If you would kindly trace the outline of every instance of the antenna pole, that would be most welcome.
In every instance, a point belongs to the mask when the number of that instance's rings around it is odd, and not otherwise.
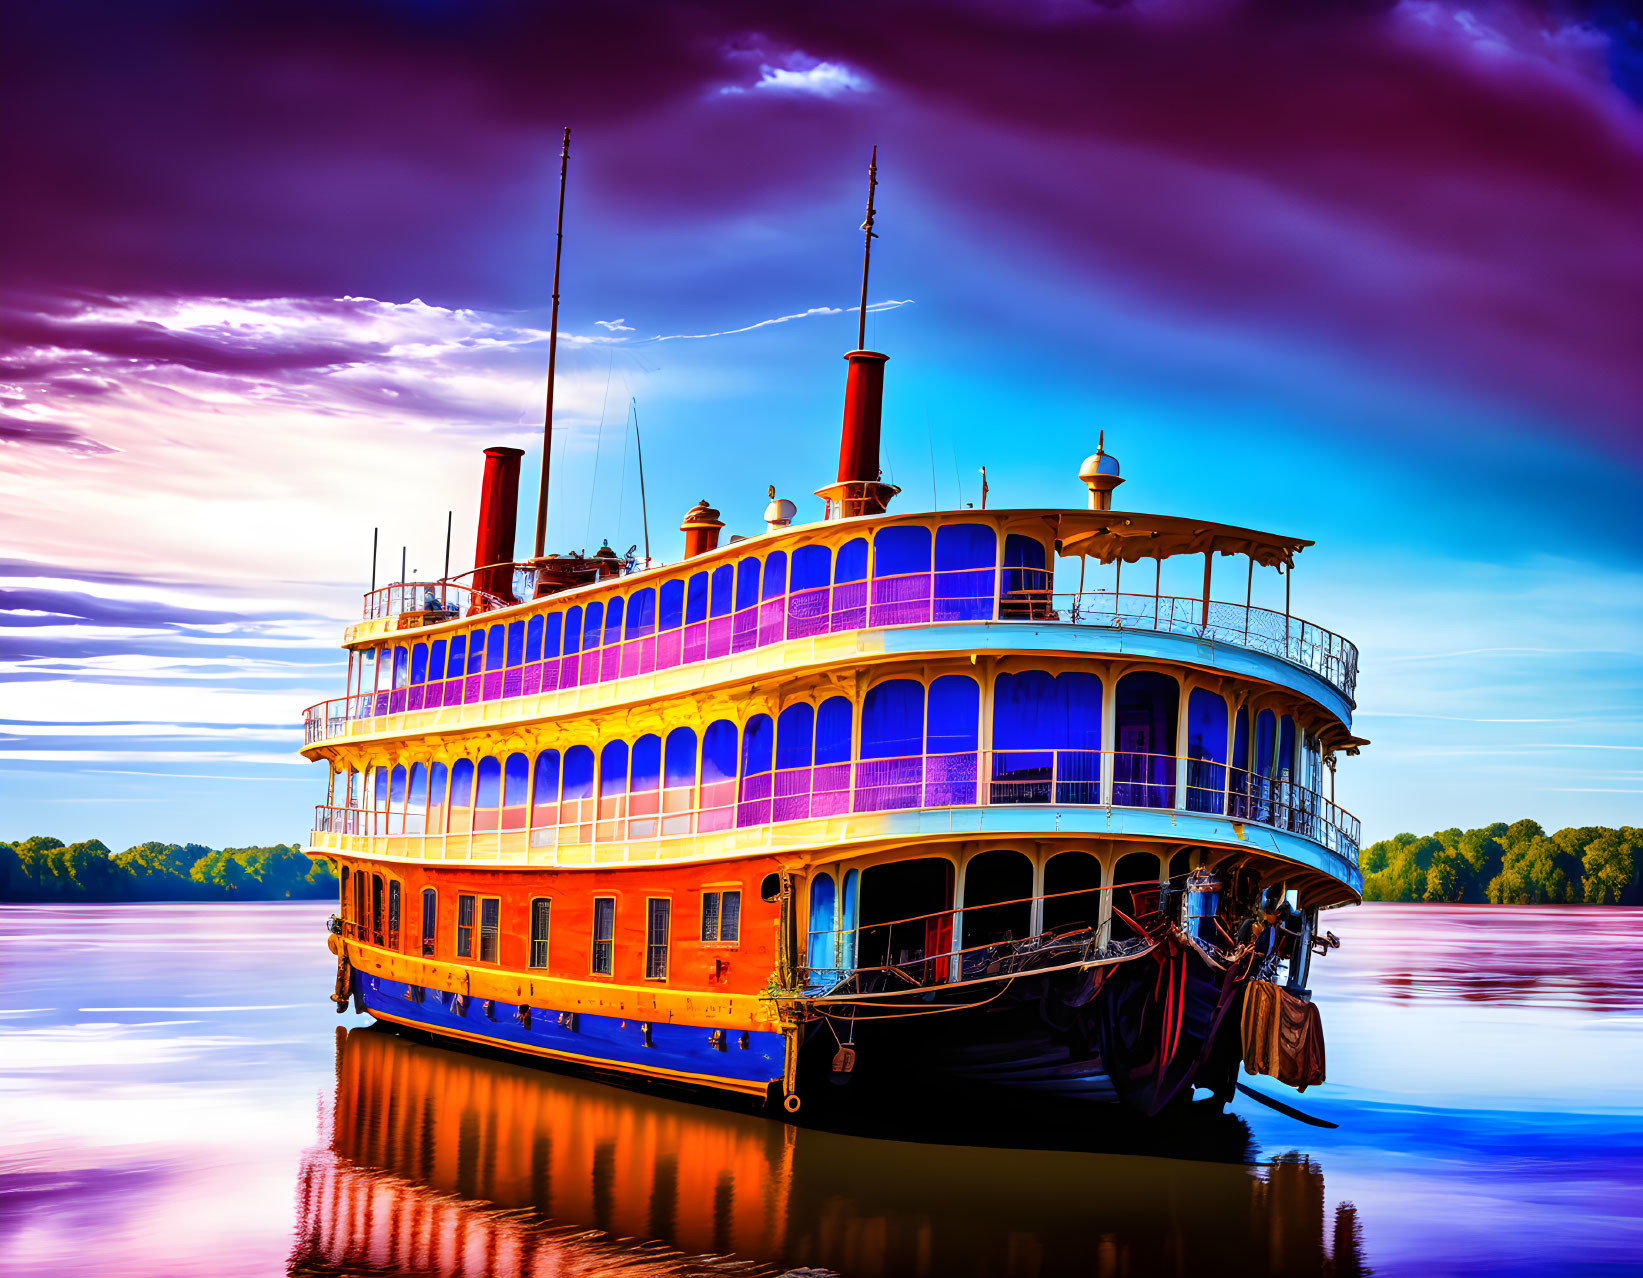
[[[448,511],[447,528],[447,534],[445,544],[444,568],[441,580],[444,581],[449,579],[449,567],[453,517],[455,511]]]
[[[371,591],[374,593],[376,586],[378,550],[378,540],[379,528],[373,528],[373,543],[372,558],[371,581]]]
[[[646,501],[642,447],[637,409],[636,397],[630,397],[633,415],[641,497],[641,504],[646,566],[650,563],[650,547],[648,531],[648,508]]]
[[[567,126],[564,130],[562,151],[550,328],[550,339],[543,440],[543,447],[534,548],[534,559],[544,558],[545,534],[550,475],[558,316],[560,295],[560,271],[562,251],[565,193],[571,129]]]
[[[864,233],[864,250],[857,349],[865,349],[865,331],[867,318],[869,266],[872,240],[877,237],[873,228],[875,216],[874,200],[877,182],[876,171],[876,144],[872,151],[869,172],[869,189],[865,219],[861,228]]]

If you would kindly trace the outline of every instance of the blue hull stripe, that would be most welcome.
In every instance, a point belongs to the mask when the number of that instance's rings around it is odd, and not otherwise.
[[[785,1043],[780,1032],[746,1031],[747,1048],[741,1047],[742,1033],[726,1029],[722,1036],[723,1048],[714,1046],[709,1028],[657,1021],[649,1023],[650,1046],[646,1046],[644,1021],[574,1013],[574,1029],[560,1023],[559,1010],[532,1006],[530,1028],[519,1023],[517,1005],[496,1000],[487,1016],[483,999],[461,1000],[458,996],[357,973],[355,986],[366,1009],[376,1015],[432,1031],[586,1065],[756,1093],[782,1076]]]

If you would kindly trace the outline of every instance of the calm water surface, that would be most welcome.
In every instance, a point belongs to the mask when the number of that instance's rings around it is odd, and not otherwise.
[[[1117,1127],[1106,1117],[1046,1125],[1000,1113],[893,1140],[789,1127],[753,1115],[643,1094],[392,1036],[331,1012],[323,905],[0,907],[0,1273],[40,1275],[482,1274],[777,1274],[801,1267],[847,1275],[1442,1274],[1643,1274],[1643,911],[1370,906],[1329,917],[1344,946],[1313,968],[1328,1039],[1330,1083],[1300,1098],[1269,1079],[1245,1080],[1340,1125],[1334,1132],[1302,1125],[1240,1097],[1230,1117],[1157,1134]]]

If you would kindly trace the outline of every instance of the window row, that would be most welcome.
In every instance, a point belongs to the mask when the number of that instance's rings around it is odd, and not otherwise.
[[[356,674],[359,696],[349,715],[360,717],[527,695],[632,676],[793,639],[867,627],[993,618],[995,582],[1003,596],[1048,587],[1045,544],[1027,536],[1007,535],[1002,573],[998,572],[996,531],[987,524],[951,524],[935,529],[893,525],[839,547],[809,546],[751,557],[622,596],[473,629],[433,641],[366,652]]]
[[[371,769],[358,804],[351,791],[339,832],[387,835],[536,830],[538,845],[651,839],[855,812],[1010,803],[1176,807],[1283,826],[1319,787],[1322,757],[1316,740],[1270,709],[1231,714],[1224,696],[1200,687],[1187,695],[1185,749],[1178,749],[1181,685],[1168,674],[1136,670],[1117,680],[1110,703],[1114,723],[1107,729],[1104,680],[1094,673],[1030,671],[998,675],[993,688],[992,748],[984,760],[980,748],[980,685],[968,675],[886,680],[869,689],[859,710],[843,696],[787,706],[780,714],[711,722],[700,735],[693,728],[538,753]]]
[[[393,950],[402,949],[400,920],[401,888],[400,881],[358,869],[340,876],[340,915],[350,936]],[[449,922],[452,932],[449,957],[500,966],[502,950],[501,897],[477,893],[457,893]],[[733,945],[740,942],[741,890],[719,888],[702,892],[699,938],[706,945]],[[642,965],[646,980],[667,980],[672,918],[672,898],[660,896],[646,898]],[[595,895],[591,900],[590,941],[587,972],[596,975],[616,975],[616,897]],[[553,898],[539,897],[529,900],[526,956],[529,969],[548,970]],[[441,957],[439,893],[429,886],[421,891],[420,932],[403,947],[427,957]]]

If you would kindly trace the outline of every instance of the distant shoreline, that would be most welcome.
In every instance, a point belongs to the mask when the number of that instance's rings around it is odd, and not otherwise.
[[[335,900],[339,885],[328,860],[310,858],[295,845],[218,849],[192,844],[142,843],[117,854],[96,839],[70,845],[48,836],[36,836],[13,843],[0,843],[0,903],[21,904],[228,903]]]

